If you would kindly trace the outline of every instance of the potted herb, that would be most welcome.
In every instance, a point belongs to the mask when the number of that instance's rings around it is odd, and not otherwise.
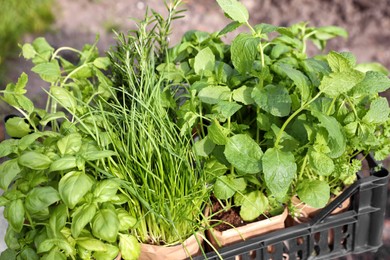
[[[107,68],[108,58],[99,57],[96,45],[87,45],[81,51],[65,47],[55,50],[42,37],[22,46],[23,56],[34,63],[33,71],[50,84],[46,109],[39,109],[25,96],[28,77],[24,72],[16,84],[8,84],[5,90],[1,91],[1,99],[18,111],[20,115],[8,119],[5,124],[5,129],[10,138],[0,142],[0,157],[6,160],[0,164],[0,188],[5,191],[0,198],[0,205],[4,207],[4,215],[9,224],[5,239],[8,249],[0,255],[2,259],[91,259],[114,259],[120,251],[126,260],[139,257],[140,246],[136,238],[130,234],[131,228],[138,220],[123,207],[127,202],[121,192],[121,179],[103,166],[117,155],[109,147],[105,133],[92,124],[93,120],[87,108],[97,95],[107,96],[106,90],[109,86],[103,72]],[[60,55],[65,51],[70,51],[78,57],[78,64],[73,64]]]
[[[328,203],[332,194],[337,195],[343,188],[356,180],[356,173],[362,165],[355,155],[372,153],[379,161],[389,154],[389,108],[387,100],[378,94],[390,88],[387,72],[380,64],[357,64],[352,53],[332,51],[311,57],[306,53],[309,41],[323,51],[328,40],[337,36],[348,36],[343,29],[333,26],[314,28],[302,22],[285,28],[266,24],[250,25],[248,11],[239,1],[216,0],[226,14],[233,21],[219,32],[211,33],[192,31],[185,34],[181,43],[170,50],[170,63],[161,64],[158,68],[163,77],[180,87],[178,113],[182,136],[193,135],[197,141],[193,148],[203,163],[205,171],[215,177],[213,184],[213,195],[224,207],[225,212],[237,207],[242,220],[253,220],[258,216],[272,211],[273,206],[290,205],[292,197],[297,196],[306,204],[320,209]],[[230,44],[223,43],[222,38],[225,34],[234,32],[242,25],[250,30],[236,35]]]

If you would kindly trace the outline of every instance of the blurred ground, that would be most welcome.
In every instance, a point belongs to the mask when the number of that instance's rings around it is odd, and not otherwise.
[[[278,25],[288,25],[302,21],[306,21],[313,26],[337,25],[347,29],[350,35],[347,40],[342,39],[332,40],[329,44],[329,48],[340,51],[350,51],[356,55],[358,62],[380,62],[390,70],[390,4],[388,0],[280,0],[276,1],[268,0],[243,0],[244,5],[249,9],[252,24],[263,22]],[[55,21],[50,31],[44,35],[50,44],[56,47],[65,46],[80,48],[86,43],[93,43],[97,34],[101,35],[98,46],[102,53],[108,50],[109,46],[115,43],[114,36],[111,30],[126,31],[135,28],[135,24],[130,18],[142,18],[147,6],[160,12],[164,10],[163,0],[150,0],[146,1],[132,0],[118,0],[114,1],[106,0],[56,0],[54,9]],[[209,32],[221,29],[229,22],[224,16],[214,0],[187,0],[185,17],[175,23],[171,39],[172,43],[177,42],[185,31],[192,29],[204,30]],[[385,245],[378,253],[357,257],[348,257],[344,259],[390,259],[390,223],[388,219],[385,224],[384,240]],[[9,81],[16,81],[22,71],[28,71],[32,65],[21,58],[14,58],[6,62]],[[33,101],[41,106],[42,96],[41,88],[46,86],[34,76],[30,76],[28,92]],[[0,103],[0,118],[13,112],[9,108]],[[5,223],[0,221],[0,252],[4,249],[2,234],[5,228]],[[37,35],[28,35],[23,40],[28,42],[33,40]],[[0,141],[2,137],[1,124],[0,126]],[[0,85],[0,90],[6,87]]]

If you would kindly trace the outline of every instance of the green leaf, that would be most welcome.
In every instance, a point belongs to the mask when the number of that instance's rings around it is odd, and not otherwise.
[[[254,103],[254,100],[251,95],[252,91],[253,91],[253,87],[248,87],[244,85],[234,90],[233,91],[233,98],[235,101],[243,103],[245,105],[249,105]]]
[[[252,36],[251,34],[241,33],[233,41],[231,47],[231,59],[234,66],[239,72],[243,74],[248,73],[252,70],[254,62],[258,55],[258,46],[260,42],[260,38]]]
[[[203,71],[210,70],[208,71],[212,71],[214,69],[215,61],[215,57],[212,51],[209,47],[207,47],[198,52],[199,53],[195,56],[194,63],[194,70],[196,74],[201,75]]]
[[[218,145],[225,145],[227,142],[227,137],[229,133],[229,130],[221,126],[217,120],[213,120],[210,126],[208,126],[208,138],[213,142]]]
[[[261,89],[255,88],[252,92],[252,97],[255,101],[258,106],[267,112],[275,116],[279,117],[283,117],[289,115],[292,101],[287,89],[285,87],[273,85],[268,85]]]
[[[195,142],[194,146],[195,152],[197,156],[207,157],[213,150],[215,146],[215,143],[211,141],[209,137],[207,135],[206,137]]]
[[[66,119],[66,116],[64,112],[60,111],[59,112],[53,113],[49,113],[44,116],[40,121],[40,123],[42,126],[46,126],[50,121],[54,121],[60,119]]]
[[[105,244],[106,250],[104,251],[98,251],[94,252],[93,257],[94,255],[94,259],[99,260],[109,260],[116,259],[119,253],[119,248],[113,245],[109,244]]]
[[[61,70],[57,60],[51,60],[53,61],[41,63],[33,67],[31,70],[32,71],[40,75],[40,76],[44,81],[51,82],[55,82],[61,75]]]
[[[259,145],[251,138],[245,134],[239,134],[233,136],[229,138],[225,147],[224,153],[228,161],[236,168],[240,171],[246,173],[259,173],[262,169],[261,158],[263,153]]]
[[[365,75],[363,80],[356,85],[351,91],[354,95],[369,95],[383,92],[389,89],[390,87],[390,80],[387,76],[380,72],[372,71],[368,71]]]
[[[343,131],[342,127],[340,124],[334,117],[328,116],[324,114],[317,111],[312,111],[313,116],[314,116],[318,118],[320,122],[320,126],[324,127],[327,130],[328,134],[328,138],[327,143],[330,149],[328,156],[332,158],[337,158],[343,154],[346,148],[346,142],[345,135]]]
[[[22,199],[18,199],[10,202],[10,204],[6,207],[7,219],[11,227],[12,227],[14,231],[20,233],[23,227],[24,222],[25,218],[25,210]]]
[[[97,184],[93,192],[94,198],[95,198],[95,202],[105,202],[110,201],[111,198],[116,195],[117,192],[119,188],[119,183],[116,181],[112,179],[107,179],[99,182]]]
[[[24,118],[16,117],[11,117],[13,118],[9,118],[5,123],[5,126],[7,134],[11,137],[20,138],[28,134],[33,130],[30,129],[30,125],[27,123],[26,123]]]
[[[301,71],[294,69],[291,65],[282,63],[277,66],[294,82],[294,84],[297,86],[300,91],[302,97],[302,101],[307,102],[310,97],[310,89],[308,83],[308,79]]]
[[[253,191],[248,194],[245,194],[240,209],[240,214],[241,218],[245,221],[252,221],[254,220],[261,215],[265,213],[268,207],[269,203],[267,198],[262,192],[257,190],[258,191]]]
[[[93,62],[94,66],[95,66],[100,69],[104,69],[103,70],[107,69],[110,64],[111,64],[110,59],[107,57],[100,57],[96,58]]]
[[[92,232],[94,236],[103,240],[110,242],[115,242],[117,239],[118,234],[119,230],[119,220],[115,210],[108,208],[104,209],[102,209],[98,211],[92,221]]]
[[[333,98],[339,96],[339,95],[347,92],[355,87],[355,85],[362,81],[364,77],[364,73],[360,72],[356,70],[346,70],[348,71],[336,72],[332,73],[328,75],[324,76],[320,84],[319,88],[322,92],[328,96]]]
[[[315,180],[306,180],[302,182],[300,182],[300,183],[297,190],[297,194],[302,202],[303,202],[315,208],[323,208],[328,202],[330,198],[330,190],[329,185],[325,181]]]
[[[76,159],[77,161],[77,158],[73,156],[66,156],[61,158],[60,158],[53,162],[52,163],[50,166],[50,172],[56,171],[60,171],[67,170],[74,168],[77,166]]]
[[[22,54],[24,58],[28,60],[34,58],[36,55],[37,54],[34,48],[30,43],[27,43],[22,46]]]
[[[284,152],[279,150],[275,148],[268,148],[264,154],[262,160],[265,183],[271,192],[278,200],[282,200],[290,187],[292,181],[295,177],[297,169],[294,156],[291,152]]]
[[[242,23],[235,21],[234,21],[230,23],[226,26],[220,31],[218,33],[218,37],[226,35],[226,34],[235,30],[242,25]]]
[[[74,96],[67,90],[63,88],[55,86],[51,86],[50,91],[50,93],[54,98],[57,102],[65,108],[67,108],[73,111],[74,111],[77,105],[77,102]]]
[[[25,204],[26,210],[30,212],[31,213],[36,213],[46,209],[51,205],[56,202],[60,200],[59,194],[58,194],[57,190],[50,186],[45,186],[43,187],[36,187],[34,188],[27,194]]]
[[[62,138],[57,142],[57,146],[62,156],[63,155],[73,155],[77,153],[80,149],[82,145],[82,138],[80,134],[78,133],[71,133],[66,136]]]
[[[347,72],[352,70],[354,64],[351,63],[349,59],[348,59],[340,53],[336,53],[338,52],[331,51],[326,57],[329,65],[331,68],[333,72]]]
[[[68,217],[68,209],[65,204],[60,203],[62,204],[57,205],[54,210],[50,215],[49,226],[50,224],[50,229],[56,234],[57,234],[64,228],[67,223]]]
[[[57,247],[59,248],[57,249],[63,250],[66,255],[74,255],[75,253],[75,248],[72,246],[70,244],[65,238],[54,238],[52,239],[47,239],[40,243],[38,247],[37,253],[42,253],[50,251],[52,248]]]
[[[221,176],[219,177],[218,177],[213,187],[213,191],[216,198],[224,200],[231,198],[236,192],[236,190],[230,180],[227,176]]]
[[[204,168],[205,173],[214,177],[222,176],[223,175],[227,172],[228,168],[223,164],[221,163],[216,159],[212,157],[206,161]]]
[[[119,222],[119,231],[126,231],[133,227],[134,227],[137,222],[137,219],[129,214],[126,210],[122,208],[117,208],[116,211],[118,216]]]
[[[58,188],[61,198],[67,206],[72,210],[75,206],[84,196],[91,188],[93,184],[93,180],[89,176],[82,172],[73,171],[68,173],[62,177],[58,184]]]
[[[19,140],[17,139],[7,139],[0,142],[0,158],[7,156],[11,154],[16,153],[18,152],[18,148]]]
[[[125,234],[119,234],[119,248],[123,259],[127,259],[131,260],[134,259],[138,259],[141,253],[141,245],[140,245],[135,237],[131,235]]]
[[[335,168],[333,161],[333,160],[326,155],[322,153],[312,150],[309,153],[309,160],[310,166],[312,166],[315,171],[320,175],[324,176],[328,176],[332,174]]]
[[[78,238],[81,232],[87,224],[91,222],[95,215],[97,210],[96,211],[96,206],[93,204],[84,204],[76,209],[72,216],[71,231],[72,235],[74,238]]]
[[[17,259],[17,252],[15,250],[8,248],[4,250],[0,255],[0,260],[13,260]]]
[[[106,150],[102,150],[104,151],[87,151],[82,154],[82,156],[85,160],[89,161],[93,161],[102,159],[110,157],[117,155],[114,151]]]
[[[21,165],[31,169],[38,170],[44,170],[49,168],[52,162],[50,158],[47,156],[43,154],[33,151],[29,151],[24,153],[19,157],[18,162]]]
[[[234,115],[237,111],[241,109],[242,105],[237,104],[236,102],[227,101],[221,100],[223,101],[219,101],[213,108],[213,113],[214,111],[219,114],[224,118],[228,118]]]
[[[3,162],[0,166],[0,189],[4,190],[4,191],[8,190],[9,185],[10,185],[15,178],[21,171],[20,167],[19,167],[17,159],[13,159]]]
[[[21,138],[19,143],[18,148],[23,151],[30,147],[37,139],[42,137],[45,134],[42,132],[35,132],[30,134],[29,134]]]
[[[216,104],[222,100],[226,100],[225,101],[229,100],[231,93],[230,89],[228,87],[224,86],[207,86],[199,91],[198,96],[199,99],[203,102],[209,104]]]
[[[390,111],[388,100],[384,97],[379,97],[377,98],[371,102],[369,110],[363,118],[363,122],[370,124],[374,123],[375,124],[385,123],[389,119],[389,115]]]
[[[76,239],[76,244],[89,251],[105,251],[107,248],[105,243],[97,239],[88,237],[81,237]]]
[[[240,23],[247,23],[249,19],[249,15],[248,11],[244,5],[236,0],[217,0],[218,3],[221,8],[231,19]]]
[[[356,66],[355,69],[360,71],[364,73],[371,71],[376,72],[382,73],[383,75],[388,76],[389,74],[389,72],[387,68],[381,64],[376,62],[371,62],[373,63],[361,63]]]
[[[40,258],[36,252],[35,250],[30,247],[24,247],[21,252],[20,255],[21,259],[24,260],[39,260]]]

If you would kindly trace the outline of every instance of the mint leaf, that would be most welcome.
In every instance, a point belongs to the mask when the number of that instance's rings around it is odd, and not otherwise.
[[[224,100],[229,100],[231,93],[230,89],[228,87],[224,86],[207,86],[200,90],[198,94],[198,97],[202,102],[210,104],[217,104],[219,101]]]
[[[297,169],[294,156],[291,152],[284,152],[279,150],[275,148],[269,148],[264,154],[262,160],[263,169],[265,182],[267,186],[273,195],[279,200],[283,200],[287,192],[290,187],[291,183],[295,176]]]
[[[242,103],[245,105],[249,105],[254,103],[254,101],[251,95],[252,91],[253,91],[253,87],[247,87],[245,85],[233,90],[233,99],[238,102]]]
[[[309,153],[309,163],[311,167],[315,170],[317,174],[324,176],[328,176],[332,174],[335,168],[333,161],[333,160],[326,155],[322,153],[312,150]]]
[[[354,68],[353,67],[354,64],[347,58],[341,54],[333,51],[331,51],[326,57],[329,65],[331,68],[333,72],[340,72],[349,71]]]
[[[31,70],[36,73],[40,75],[41,78],[45,81],[49,82],[53,82],[57,80],[61,75],[61,72],[60,67],[57,60],[51,60],[53,61],[37,64],[39,65],[34,66]]]
[[[210,139],[213,142],[218,145],[225,145],[227,142],[227,137],[229,133],[229,130],[221,126],[217,120],[213,120],[213,121],[209,127],[208,128],[208,135],[207,135]]]
[[[263,153],[259,145],[251,138],[245,134],[239,134],[233,136],[229,138],[226,144],[224,153],[228,161],[236,168],[240,171],[246,173],[252,173],[252,174],[260,172],[262,168],[261,159]]]
[[[300,200],[305,203],[315,208],[323,208],[328,202],[330,198],[330,189],[328,183],[318,180],[307,180],[300,183],[297,190],[297,196],[298,194]]]
[[[262,192],[257,190],[258,191],[253,191],[248,194],[244,195],[243,202],[241,205],[240,210],[240,214],[241,218],[245,221],[252,221],[254,220],[262,214],[265,213],[269,205],[268,199],[267,198]]]
[[[390,111],[389,104],[386,98],[384,97],[378,97],[377,99],[373,100],[368,111],[364,117],[362,118],[363,122],[368,123],[368,124],[373,123],[377,124],[384,123],[388,120],[389,120],[389,115]]]
[[[377,93],[383,92],[390,88],[390,79],[384,74],[380,72],[372,71],[368,71],[365,75],[363,80],[356,85],[351,91],[353,95],[365,95],[365,94],[369,95]]]
[[[275,116],[279,117],[283,117],[289,115],[292,101],[287,89],[284,86],[268,85],[261,89],[255,88],[252,92],[252,97],[255,101],[258,106],[267,112]]]
[[[219,101],[213,108],[213,111],[217,112],[219,114],[224,118],[228,118],[234,115],[242,106],[238,104],[235,102],[226,101],[222,100],[223,101]]]
[[[199,53],[195,56],[194,63],[194,70],[196,74],[201,75],[202,72],[207,70],[211,71],[214,69],[215,61],[215,57],[212,51],[209,47],[207,47],[198,52]]]
[[[317,117],[320,122],[320,126],[324,127],[327,130],[328,134],[328,140],[327,144],[330,149],[328,156],[332,158],[337,158],[343,154],[346,148],[346,141],[344,133],[342,127],[338,121],[334,118],[330,116],[328,116],[317,111],[312,111],[313,116]]]
[[[242,25],[242,23],[235,21],[234,21],[230,23],[226,26],[220,31],[219,30],[218,34],[219,38],[221,36],[227,35],[226,34],[235,30]]]
[[[50,90],[50,94],[54,97],[57,102],[65,108],[67,108],[73,110],[76,108],[77,104],[77,102],[75,98],[71,93],[71,92],[64,88],[55,86],[51,86]]]
[[[234,39],[231,45],[231,59],[233,64],[237,71],[243,74],[248,73],[252,70],[254,61],[258,55],[258,45],[260,41],[259,37],[255,37],[251,34],[241,33]]]
[[[218,3],[221,8],[231,19],[240,23],[244,23],[248,22],[249,16],[249,15],[248,11],[244,5],[236,0],[217,0]]]
[[[306,102],[310,97],[310,89],[308,83],[308,79],[302,72],[298,70],[293,68],[292,66],[288,64],[281,63],[277,65],[294,83],[298,88],[300,91],[302,97],[302,101]]]
[[[341,72],[335,72],[325,76],[322,80],[319,88],[324,94],[330,97],[336,97],[351,90],[356,84],[363,80],[364,74],[356,70],[345,70]]]

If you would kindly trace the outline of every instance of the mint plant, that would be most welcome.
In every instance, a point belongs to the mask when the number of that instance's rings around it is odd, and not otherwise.
[[[109,63],[108,58],[99,57],[96,45],[87,45],[81,51],[65,47],[56,50],[50,46],[44,38],[39,38],[22,46],[23,56],[34,63],[33,71],[50,84],[46,109],[39,109],[25,96],[28,77],[24,72],[16,84],[11,83],[1,92],[1,99],[17,110],[20,116],[8,119],[5,125],[7,133],[11,138],[0,142],[0,157],[6,160],[0,164],[0,188],[5,191],[0,198],[0,205],[5,207],[4,214],[9,224],[5,239],[8,249],[0,255],[0,259],[96,259],[114,259],[121,252],[123,259],[133,259],[139,256],[140,246],[136,238],[129,233],[138,220],[125,210],[126,201],[122,192],[120,178],[105,167],[106,162],[113,159],[116,155],[109,147],[105,132],[96,126],[98,115],[91,115],[87,104],[94,104],[97,96],[107,97],[110,81],[103,73]],[[61,56],[62,51],[70,51],[79,55],[79,63],[73,64]]]
[[[346,37],[348,32],[338,27],[309,27],[307,23],[298,23],[286,28],[265,24],[250,25],[248,12],[242,3],[234,0],[217,0],[222,10],[233,21],[220,31],[212,33],[188,31],[179,44],[170,49],[169,62],[160,65],[158,69],[163,77],[181,92],[176,96],[178,121],[182,136],[189,135],[195,138],[194,150],[204,163],[204,170],[214,177],[213,192],[216,198],[225,202],[226,207],[239,206],[242,220],[250,221],[284,203],[288,203],[291,196],[298,195],[302,201],[314,207],[324,207],[332,194],[338,194],[343,188],[354,182],[361,163],[355,156],[360,153],[367,155],[372,152],[377,160],[383,160],[389,153],[389,108],[387,100],[378,94],[390,88],[390,82],[385,68],[377,64],[357,64],[352,53],[332,51],[311,57],[307,55],[307,45],[311,42],[321,50],[325,49],[327,41],[338,36]],[[223,42],[223,36],[243,26],[249,28],[247,32],[238,33],[229,45]]]

